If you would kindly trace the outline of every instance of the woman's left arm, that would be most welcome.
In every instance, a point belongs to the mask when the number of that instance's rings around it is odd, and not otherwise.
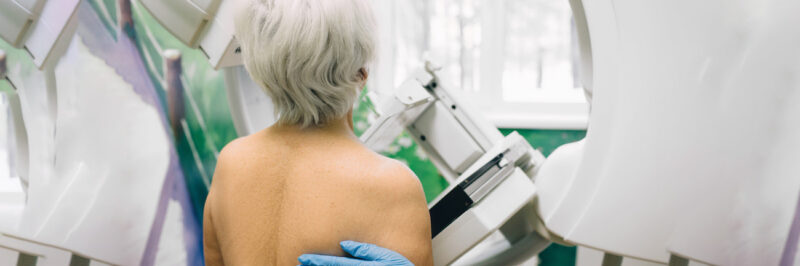
[[[213,223],[211,202],[212,202],[210,193],[204,208],[203,223],[203,240],[205,263],[206,266],[220,266],[224,265],[219,243]]]

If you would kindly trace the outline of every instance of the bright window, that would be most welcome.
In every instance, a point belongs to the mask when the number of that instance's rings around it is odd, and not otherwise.
[[[519,128],[585,129],[588,116],[588,106],[583,93],[578,65],[580,61],[575,30],[568,1],[546,0],[443,0],[436,1],[419,0],[374,0],[380,31],[380,61],[373,67],[371,84],[379,93],[395,87],[406,79],[409,73],[423,66],[426,58],[444,67],[440,74],[445,86],[463,101],[495,123],[498,127]]]

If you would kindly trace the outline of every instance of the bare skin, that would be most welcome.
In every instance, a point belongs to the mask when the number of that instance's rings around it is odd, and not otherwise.
[[[275,125],[256,134],[236,140],[226,146],[219,156],[217,168],[205,207],[204,222],[204,247],[207,265],[298,265],[297,256],[307,253],[345,256],[338,243],[344,239],[375,244],[398,252],[417,265],[432,265],[430,219],[422,188],[416,176],[403,164],[374,153],[361,144],[352,129],[352,114],[323,127],[304,129],[290,125]]]

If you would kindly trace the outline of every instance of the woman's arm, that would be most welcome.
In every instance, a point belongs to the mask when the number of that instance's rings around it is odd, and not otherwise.
[[[382,237],[371,243],[376,245],[399,253],[416,265],[433,265],[431,239],[431,229],[429,211],[421,184],[415,174],[403,164],[393,161],[392,165],[385,174],[393,182],[383,182],[379,188],[373,190],[374,194],[369,197],[379,205],[375,207],[378,212],[377,223],[381,224]]]
[[[205,265],[210,266],[218,266],[224,265],[220,248],[215,229],[212,221],[211,194],[209,194],[204,208],[203,223],[203,241],[205,261]]]

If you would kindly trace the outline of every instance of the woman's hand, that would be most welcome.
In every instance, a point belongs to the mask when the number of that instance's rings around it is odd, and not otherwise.
[[[355,258],[349,258],[325,255],[307,254],[302,255],[297,259],[303,266],[324,266],[328,265],[347,266],[413,266],[413,264],[403,256],[395,252],[375,245],[350,241],[343,241],[339,243],[343,250]]]

